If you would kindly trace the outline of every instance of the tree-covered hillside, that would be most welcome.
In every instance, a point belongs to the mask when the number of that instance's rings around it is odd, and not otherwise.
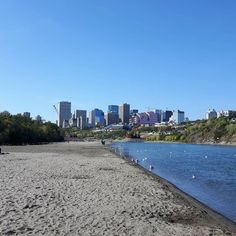
[[[149,135],[145,137],[144,133],[142,133],[146,140],[151,141],[173,141],[189,143],[226,143],[224,144],[236,143],[236,122],[232,119],[224,117],[220,118],[215,118],[207,120],[203,120],[190,123],[182,125],[175,127],[160,127],[153,130],[153,134]],[[143,132],[143,128],[141,128],[140,131]],[[146,132],[147,134],[147,129]]]
[[[204,143],[208,142],[213,143],[232,143],[236,142],[236,122],[225,117],[220,117],[222,118],[216,118],[198,122],[193,125],[190,125],[186,127],[183,134],[186,141],[192,143],[196,142],[200,143]]]

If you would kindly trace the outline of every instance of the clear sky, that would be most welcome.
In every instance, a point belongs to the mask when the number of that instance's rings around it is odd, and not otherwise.
[[[7,110],[13,114],[30,111],[33,116],[40,114],[47,120],[56,121],[56,114],[53,109],[53,105],[62,100],[72,101],[72,109],[85,109],[90,110],[96,107],[102,109],[106,112],[109,104],[131,103],[131,107],[144,112],[148,107],[162,109],[177,109],[184,110],[186,115],[191,119],[203,118],[208,108],[223,109],[236,109],[236,0],[90,0],[22,0],[6,0],[0,2],[0,111]]]

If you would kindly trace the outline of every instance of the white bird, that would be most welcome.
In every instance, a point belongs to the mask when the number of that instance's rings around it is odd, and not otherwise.
[[[196,179],[196,176],[194,175],[192,175],[192,179]]]
[[[149,170],[153,170],[155,168],[151,165],[150,164]]]

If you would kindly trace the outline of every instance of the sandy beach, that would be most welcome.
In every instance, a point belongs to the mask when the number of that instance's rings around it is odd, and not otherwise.
[[[73,142],[69,143],[60,143],[44,145],[26,146],[3,146],[1,151],[10,153],[5,155],[0,155],[0,235],[136,235],[175,235],[179,236],[188,235],[236,235],[236,225],[225,218],[205,207],[160,178],[148,173],[134,164],[113,154],[108,147],[102,146],[100,142]]]

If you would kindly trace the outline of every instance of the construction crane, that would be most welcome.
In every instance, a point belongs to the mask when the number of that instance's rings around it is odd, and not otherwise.
[[[57,105],[53,105],[53,107],[55,111],[57,114],[58,116],[59,114],[59,112],[56,106]],[[56,120],[56,123],[59,127],[59,122],[60,121]]]
[[[53,105],[53,107],[57,114],[59,114],[58,110],[56,106],[57,105]]]

